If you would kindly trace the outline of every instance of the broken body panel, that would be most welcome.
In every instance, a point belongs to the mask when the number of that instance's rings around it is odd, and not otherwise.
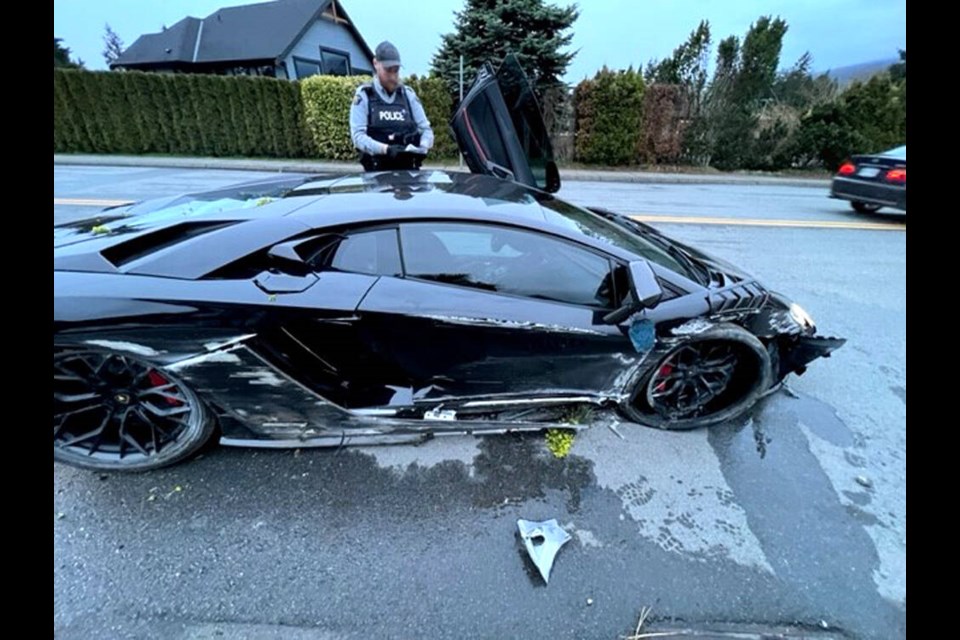
[[[770,294],[751,277],[683,249],[655,231],[625,218],[614,222],[636,237],[638,254],[558,218],[555,198],[541,192],[487,177],[418,171],[385,176],[291,177],[240,189],[225,201],[246,202],[270,193],[284,196],[256,207],[226,206],[214,211],[189,209],[190,200],[176,200],[177,214],[170,217],[170,201],[112,212],[107,231],[92,232],[94,222],[55,228],[54,339],[56,349],[106,349],[129,353],[176,373],[211,404],[220,418],[223,443],[304,446],[416,439],[437,432],[483,433],[559,426],[564,410],[579,403],[615,409],[629,399],[640,379],[689,335],[728,321],[743,324],[780,354],[776,380],[840,345],[791,319],[787,303]],[[400,228],[421,221],[494,225],[573,244],[607,261],[616,292],[606,304],[578,304],[414,277],[400,273],[355,273],[332,268],[297,269],[298,250],[360,232],[388,230],[399,254],[404,250]],[[652,307],[633,309],[620,323],[603,320],[626,298],[626,279],[615,275],[637,259],[644,259],[663,293]],[[642,319],[654,328],[649,344],[640,349],[630,330]],[[274,249],[287,242],[291,253]]]

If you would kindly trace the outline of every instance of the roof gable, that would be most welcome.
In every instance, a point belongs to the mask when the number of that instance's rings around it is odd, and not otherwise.
[[[326,14],[340,18],[334,21],[348,29],[369,57],[373,55],[339,3],[332,0],[275,0],[256,4],[221,8],[202,19],[187,17],[160,33],[146,34],[137,39],[111,66],[122,66],[168,62],[205,63],[247,60],[272,60],[282,57],[318,18]]]

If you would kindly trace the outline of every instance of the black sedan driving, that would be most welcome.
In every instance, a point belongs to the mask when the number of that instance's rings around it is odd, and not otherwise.
[[[856,155],[842,164],[832,181],[830,197],[849,201],[852,208],[859,213],[873,213],[884,207],[890,207],[906,212],[906,146],[903,145],[878,154],[868,155]]]

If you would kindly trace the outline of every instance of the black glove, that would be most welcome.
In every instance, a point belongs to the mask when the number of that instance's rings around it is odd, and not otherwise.
[[[392,158],[396,158],[399,154],[403,152],[405,147],[404,145],[395,144],[387,145],[387,153],[388,157]]]

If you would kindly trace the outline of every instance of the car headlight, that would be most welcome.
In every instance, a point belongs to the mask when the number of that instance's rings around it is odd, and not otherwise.
[[[813,318],[801,307],[795,303],[790,303],[789,310],[791,318],[804,328],[811,329],[815,328],[815,324]]]

